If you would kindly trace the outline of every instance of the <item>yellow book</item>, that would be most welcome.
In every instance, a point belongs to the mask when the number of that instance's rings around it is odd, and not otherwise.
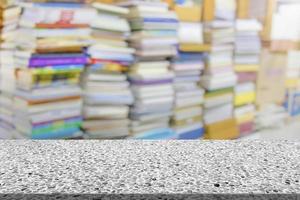
[[[244,64],[246,65],[235,65],[234,68],[236,72],[257,72],[259,69],[259,65],[250,65]]]
[[[179,51],[188,52],[206,52],[210,51],[211,48],[210,45],[206,44],[180,44],[179,48],[181,50]]]
[[[185,6],[175,5],[174,9],[180,21],[191,22],[200,22],[201,20],[202,11],[202,7],[200,5],[198,6]]]
[[[255,114],[253,113],[247,113],[247,114],[237,117],[236,118],[237,124],[239,124],[239,125],[250,121],[254,121],[255,117]]]
[[[205,128],[206,132],[204,138],[207,139],[214,139],[218,140],[233,139],[237,138],[239,136],[239,132],[237,124],[235,119],[230,119],[208,125]]]
[[[285,87],[289,89],[290,88],[296,88],[299,84],[299,79],[295,78],[293,79],[286,79],[285,82]]]
[[[256,94],[255,92],[244,92],[246,93],[239,94],[235,96],[234,101],[234,105],[236,106],[240,106],[246,104],[253,103],[255,102]]]

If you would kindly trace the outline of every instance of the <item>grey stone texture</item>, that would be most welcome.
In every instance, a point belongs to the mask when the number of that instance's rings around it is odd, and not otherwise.
[[[169,194],[213,193],[220,194],[231,193],[240,194],[245,193],[264,194],[268,193],[273,194],[281,193],[290,194],[300,193],[300,142],[284,141],[261,141],[257,140],[245,141],[140,141],[130,140],[98,141],[94,140],[48,141],[12,140],[0,142],[0,193],[24,193],[28,194],[37,193],[41,194],[60,193],[74,193],[97,194],[101,193],[124,194],[154,194],[158,193]]]

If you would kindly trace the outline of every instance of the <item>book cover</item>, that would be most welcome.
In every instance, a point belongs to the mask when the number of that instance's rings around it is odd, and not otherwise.
[[[200,129],[193,130],[185,133],[179,134],[177,138],[180,140],[189,140],[200,139],[204,134],[204,128],[200,128]]]
[[[87,64],[87,58],[86,56],[82,56],[80,57],[66,57],[62,58],[58,57],[54,58],[31,58],[29,61],[29,67],[37,67],[44,66],[61,65],[76,65]]]

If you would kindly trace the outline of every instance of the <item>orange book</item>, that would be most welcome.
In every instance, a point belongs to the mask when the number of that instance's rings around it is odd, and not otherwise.
[[[65,47],[55,48],[51,48],[39,49],[41,48],[36,49],[36,52],[39,53],[65,53],[67,52],[72,53],[70,52],[75,53],[80,52],[81,54],[82,50],[82,46],[73,46],[69,47]]]
[[[249,17],[249,2],[250,4],[249,0],[237,0],[237,17],[240,19],[245,19]]]
[[[199,6],[185,6],[175,5],[174,9],[178,17],[181,21],[192,22],[200,22],[202,17],[202,8],[199,4]]]
[[[180,44],[179,49],[181,50],[179,51],[188,52],[208,52],[212,49],[211,48],[209,44]]]
[[[215,0],[204,0],[203,3],[203,20],[204,22],[208,22],[214,20],[215,14]]]
[[[87,28],[90,26],[87,24],[72,24],[62,23],[52,24],[38,23],[40,24],[36,24],[36,28],[54,29],[57,28]]]

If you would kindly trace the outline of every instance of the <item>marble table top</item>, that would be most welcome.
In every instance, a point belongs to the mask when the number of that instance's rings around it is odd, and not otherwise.
[[[246,141],[138,141],[131,140],[101,141],[90,140],[50,141],[10,140],[0,142],[0,193],[25,193],[29,194],[36,193],[42,194],[55,193],[83,193],[92,194],[96,193],[135,194],[145,193],[149,194],[162,193],[166,194],[217,193],[283,193],[287,194],[300,193],[300,142],[284,141],[260,141],[256,140]]]

